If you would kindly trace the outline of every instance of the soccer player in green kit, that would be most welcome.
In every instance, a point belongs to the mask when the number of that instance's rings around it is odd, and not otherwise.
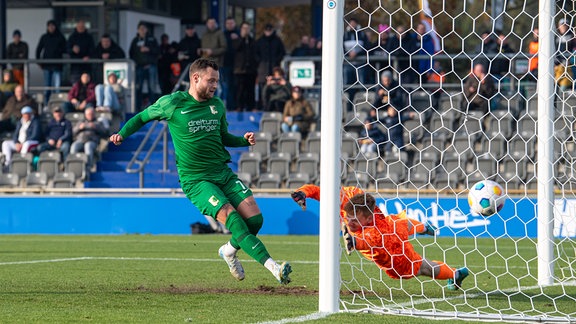
[[[179,91],[162,97],[153,104],[127,121],[119,132],[110,136],[110,141],[119,146],[123,140],[135,132],[148,122],[154,120],[166,120],[173,139],[178,172],[182,189],[190,201],[204,214],[215,218],[230,230],[232,238],[219,249],[219,255],[226,261],[232,275],[239,280],[245,279],[244,270],[236,254],[239,249],[243,249],[247,254],[270,270],[280,283],[287,284],[292,280],[288,277],[292,270],[290,264],[286,263],[279,264],[271,258],[264,245],[256,236],[262,226],[263,218],[250,189],[246,186],[228,166],[231,157],[225,147],[241,147],[255,144],[254,134],[248,131],[243,137],[229,134],[224,105],[220,98],[214,96],[219,80],[218,65],[213,61],[206,59],[198,59],[189,67],[190,87],[188,91]]]

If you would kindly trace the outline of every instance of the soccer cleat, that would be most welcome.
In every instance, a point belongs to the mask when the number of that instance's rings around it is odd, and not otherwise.
[[[429,223],[427,223],[425,227],[425,231],[417,234],[421,235],[427,235],[434,236],[436,235],[437,227]]]
[[[469,270],[465,267],[457,269],[455,275],[456,279],[448,279],[447,289],[450,290],[455,291],[460,289],[461,287],[462,282],[469,274]]]
[[[291,282],[291,280],[289,277],[289,275],[292,271],[291,265],[287,262],[283,262],[281,265],[277,265],[275,276],[276,278],[279,282],[280,283],[285,285]]]
[[[233,277],[240,281],[244,279],[245,275],[243,267],[238,259],[236,253],[232,256],[226,256],[223,252],[224,246],[223,246],[219,249],[218,253],[221,258],[226,262],[229,267],[231,273]]]

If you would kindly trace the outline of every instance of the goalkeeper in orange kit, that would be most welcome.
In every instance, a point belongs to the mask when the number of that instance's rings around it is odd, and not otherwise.
[[[447,290],[458,290],[461,286],[462,282],[469,274],[468,269],[464,267],[459,269],[453,268],[441,261],[429,260],[421,257],[414,249],[408,240],[410,235],[417,234],[435,235],[436,229],[431,224],[426,225],[416,220],[406,217],[405,210],[397,215],[384,215],[376,204],[374,197],[358,188],[354,187],[343,187],[340,192],[341,210],[340,214],[345,245],[348,255],[354,249],[361,253],[365,258],[372,261],[390,277],[396,279],[407,279],[417,276],[426,276],[436,279],[448,280]],[[306,206],[306,198],[320,199],[320,188],[315,185],[304,185],[292,193],[292,197],[304,210]]]

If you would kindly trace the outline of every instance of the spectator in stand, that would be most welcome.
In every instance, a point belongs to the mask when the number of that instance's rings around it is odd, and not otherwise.
[[[390,152],[393,150],[405,150],[404,145],[404,132],[405,128],[402,124],[407,120],[413,119],[417,117],[417,113],[413,111],[406,109],[401,110],[396,108],[392,105],[388,105],[384,107],[385,113],[382,120],[383,125],[387,127],[388,133],[388,137],[385,146],[385,151]]]
[[[568,69],[567,65],[557,58],[555,59],[554,72],[555,80],[560,91],[563,92],[568,90],[571,88],[573,81],[573,77],[571,69]]]
[[[429,73],[431,73],[432,66],[432,56],[435,52],[434,43],[432,36],[426,30],[426,26],[422,23],[418,23],[416,30],[416,47],[418,50],[415,55],[426,56],[425,58],[416,59],[419,74],[421,83],[426,83],[428,78]]]
[[[159,81],[162,95],[172,92],[174,84],[173,82],[171,65],[176,62],[178,62],[178,52],[177,43],[173,42],[171,43],[168,35],[164,33],[161,37],[160,52],[160,57],[158,63],[158,67]]]
[[[312,56],[320,56],[321,54],[321,41],[320,41],[315,37],[310,37],[309,40],[309,55]]]
[[[108,84],[99,84],[95,86],[96,108],[96,112],[111,112],[117,114],[121,113],[123,107],[125,95],[125,89],[118,81],[117,75],[113,72],[112,72],[107,75]]]
[[[93,57],[97,59],[107,60],[122,59],[126,57],[124,50],[113,40],[109,34],[105,34],[101,36],[100,41],[94,50]],[[99,83],[103,82],[103,64],[96,64],[96,71],[94,79],[95,83]]]
[[[484,72],[490,71],[490,66],[492,61],[494,57],[499,51],[499,47],[491,35],[491,31],[485,30],[481,35],[482,42],[476,46],[474,53],[477,55],[474,58],[474,65],[478,64],[482,64]]]
[[[394,42],[396,43],[397,49],[394,56],[398,61],[399,83],[403,85],[417,82],[418,78],[418,73],[411,66],[411,62],[410,58],[420,49],[416,47],[416,37],[413,32],[407,31],[405,26],[399,25],[396,30],[397,34],[395,37]]]
[[[536,82],[538,75],[538,59],[539,37],[539,31],[538,27],[534,27],[532,35],[532,39],[529,43],[528,47],[529,61],[529,65],[530,79]]]
[[[294,48],[292,52],[291,51],[291,56],[295,57],[304,56],[309,56],[311,51],[310,42],[310,37],[307,35],[302,35],[301,38],[300,44],[298,47]]]
[[[239,38],[239,31],[237,27],[236,22],[231,16],[226,19],[224,33],[226,41],[226,50],[223,59],[223,64],[220,70],[222,91],[226,101],[226,106],[228,110],[236,110],[236,98],[237,84],[234,75],[234,65],[235,49],[232,43]]]
[[[92,108],[96,106],[95,85],[91,80],[91,76],[87,73],[83,73],[78,81],[74,84],[72,88],[68,94],[68,99],[69,101],[65,103],[64,108],[65,112],[83,111],[88,108]]]
[[[0,133],[5,132],[10,132],[15,130],[18,121],[21,117],[21,109],[27,106],[33,109],[34,114],[37,114],[37,104],[32,97],[25,93],[23,86],[19,85],[14,89],[14,95],[9,98],[4,106],[2,112],[2,116],[0,120]]]
[[[382,72],[380,80],[380,86],[377,91],[375,100],[373,104],[376,108],[386,105],[390,104],[399,109],[403,109],[407,106],[408,98],[408,92],[397,83],[393,78],[392,72],[386,70]]]
[[[201,41],[195,31],[195,26],[192,24],[187,24],[185,27],[185,36],[181,40],[178,46],[179,51],[178,55],[180,62],[182,70],[186,70],[189,64],[190,64],[198,58],[199,58],[199,50],[201,47]]]
[[[136,110],[139,111],[143,108],[143,90],[144,84],[146,81],[148,90],[147,97],[147,103],[153,103],[159,97],[158,70],[158,64],[159,48],[158,43],[154,36],[148,33],[148,26],[143,22],[139,22],[138,27],[137,34],[132,41],[130,46],[129,53],[130,58],[136,63],[136,75],[135,79],[136,85]]]
[[[92,168],[94,164],[94,158],[100,139],[107,136],[107,130],[103,124],[96,119],[95,109],[91,108],[87,108],[84,112],[85,118],[83,121],[78,123],[73,129],[73,133],[74,141],[71,146],[70,153],[84,152],[88,157],[88,167]]]
[[[41,141],[41,125],[40,120],[34,117],[34,111],[30,106],[26,106],[21,109],[21,117],[17,124],[11,140],[5,140],[2,144],[2,152],[5,157],[5,168],[9,167],[13,152],[24,154],[28,153],[32,149]]]
[[[0,83],[0,107],[4,106],[8,99],[14,94],[14,90],[18,84],[14,79],[11,70],[4,70],[2,74],[2,83]]]
[[[224,55],[227,49],[227,43],[223,31],[219,29],[215,18],[209,18],[206,22],[206,30],[201,39],[201,46],[200,53],[201,57],[213,59],[221,68],[223,65]],[[225,81],[219,82],[216,95],[220,97],[222,100],[226,101],[226,97],[227,93],[223,89],[227,89],[227,85],[224,85]]]
[[[364,70],[358,67],[362,65],[366,62],[356,62],[356,57],[359,55],[368,55],[364,49],[368,41],[365,33],[361,30],[361,26],[356,18],[351,18],[346,27],[344,34],[344,43],[343,41],[345,58],[343,73],[343,82],[345,86],[358,82],[364,83]]]
[[[62,160],[66,159],[70,150],[72,139],[72,123],[64,117],[64,110],[58,106],[53,109],[52,113],[53,119],[47,124],[44,135],[45,141],[36,148],[37,153],[41,153],[45,151],[49,151],[58,150],[62,156]]]
[[[378,28],[379,34],[379,43],[372,49],[371,54],[373,54],[386,57],[390,55],[398,46],[391,48],[394,43],[391,39],[390,32],[390,27],[385,24],[380,24]]]
[[[237,85],[236,111],[252,110],[256,108],[255,93],[255,87],[258,64],[255,57],[256,46],[254,38],[251,35],[251,25],[246,22],[242,22],[240,29],[240,36],[232,43],[235,49],[234,66],[234,73]]]
[[[503,31],[500,30],[496,32],[497,36],[496,41],[498,51],[497,56],[493,60],[491,66],[490,74],[498,81],[502,80],[502,82],[504,78],[508,79],[505,81],[509,82],[509,76],[511,73],[510,68],[510,64],[511,58],[506,55],[511,54],[517,53],[508,43],[507,36]]]
[[[273,25],[268,23],[265,26],[263,34],[256,42],[256,59],[258,62],[258,73],[257,77],[259,89],[259,92],[262,93],[264,88],[268,82],[268,76],[272,75],[274,67],[279,67],[286,53],[285,47],[283,42],[274,29]],[[264,109],[264,102],[259,99],[259,107]],[[282,107],[279,109],[283,109],[283,105]]]
[[[56,25],[56,21],[50,19],[47,23],[47,32],[41,36],[36,51],[36,59],[62,59],[66,49],[66,40]],[[47,87],[44,94],[45,105],[47,104],[50,98],[52,91],[58,92],[61,84],[62,68],[62,64],[58,63],[43,63],[39,65],[42,68],[44,76],[44,86]]]
[[[21,40],[21,34],[20,30],[16,29],[13,33],[13,42],[8,45],[7,49],[6,58],[10,60],[11,59],[15,59],[19,60],[28,59],[29,53],[29,48],[27,43]],[[20,63],[11,63],[14,78],[20,85],[24,85],[24,64]]]
[[[264,109],[267,111],[271,111],[282,112],[286,103],[291,97],[291,86],[285,78],[283,69],[279,67],[275,67],[272,74],[266,78],[267,82],[263,90],[263,99]]]
[[[386,141],[386,136],[382,130],[377,126],[377,120],[372,118],[367,118],[364,122],[364,128],[362,132],[358,141],[360,145],[360,149],[361,153],[378,153],[380,156],[380,145]]]
[[[283,121],[281,125],[282,132],[300,132],[305,138],[310,130],[310,126],[313,121],[315,114],[309,102],[303,98],[302,90],[299,86],[292,87],[291,98],[285,103],[283,114]]]
[[[466,99],[462,101],[462,111],[466,113],[470,111],[479,111],[486,115],[490,109],[490,99],[497,93],[493,82],[493,78],[485,73],[484,67],[481,63],[477,63],[474,67],[472,72],[466,79],[463,85],[463,91]]]
[[[557,62],[561,63],[566,65],[572,55],[572,51],[575,46],[576,40],[573,33],[570,29],[570,27],[566,19],[563,18],[558,21],[558,30],[556,42],[556,58]]]
[[[95,47],[94,39],[87,29],[85,21],[81,19],[77,21],[77,22],[74,30],[68,39],[67,46],[67,51],[71,59],[80,59],[87,62],[93,54]],[[70,84],[73,84],[79,80],[80,76],[84,73],[92,74],[92,66],[88,63],[75,63],[70,65]]]

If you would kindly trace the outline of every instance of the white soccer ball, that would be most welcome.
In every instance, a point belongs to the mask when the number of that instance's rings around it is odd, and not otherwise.
[[[485,216],[490,216],[498,212],[503,208],[505,200],[504,191],[500,185],[494,181],[490,180],[483,180],[476,183],[470,188],[468,196],[468,201],[472,212]]]

